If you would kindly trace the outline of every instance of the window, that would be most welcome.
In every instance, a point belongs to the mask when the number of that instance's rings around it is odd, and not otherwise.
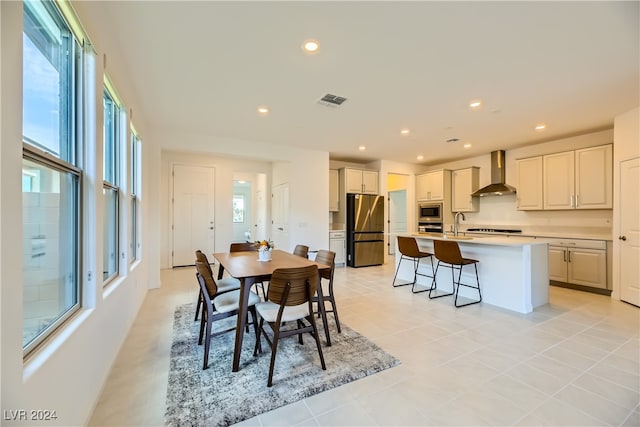
[[[119,182],[118,178],[119,168],[119,123],[120,109],[113,97],[106,88],[103,95],[104,119],[103,140],[104,144],[103,149],[103,200],[104,204],[103,231],[103,281],[107,283],[118,275],[119,231]]]
[[[81,48],[59,11],[51,1],[30,1],[23,4],[23,158],[22,169],[23,217],[23,351],[26,355],[80,307],[80,244],[81,240],[79,195],[82,173],[77,161],[79,145],[76,138],[81,95]]]
[[[245,203],[244,195],[233,195],[233,223],[243,223],[244,221],[245,207]]]
[[[140,218],[139,213],[139,172],[140,168],[139,159],[140,139],[132,128],[131,132],[130,143],[130,221],[129,261],[132,262],[138,258],[138,219]]]

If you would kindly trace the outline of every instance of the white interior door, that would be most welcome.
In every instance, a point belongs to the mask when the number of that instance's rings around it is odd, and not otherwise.
[[[637,265],[640,258],[640,196],[637,185],[640,181],[640,158],[635,158],[620,163],[620,224],[619,246],[620,250],[620,299],[640,307],[640,270]]]
[[[274,187],[272,191],[272,239],[276,248],[288,251],[291,249],[289,243],[289,187],[288,182]]]
[[[214,250],[215,223],[214,218],[214,200],[215,168],[196,166],[173,165],[173,195],[172,200],[173,204],[172,243],[172,267],[194,265],[195,251],[199,249],[209,256]]]
[[[390,256],[395,254],[398,233],[399,234],[403,233],[407,231],[407,217],[406,190],[398,190],[388,192],[389,208],[388,216],[389,226],[389,239],[388,252]]]

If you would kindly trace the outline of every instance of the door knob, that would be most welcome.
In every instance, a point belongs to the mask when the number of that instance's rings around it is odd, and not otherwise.
[[[213,227],[208,228],[211,230],[212,230],[215,228]]]
[[[623,236],[619,236],[618,239],[624,241],[628,240],[627,239],[626,236],[622,235]]]

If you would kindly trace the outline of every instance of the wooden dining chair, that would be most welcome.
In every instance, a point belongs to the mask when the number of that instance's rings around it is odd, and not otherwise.
[[[222,293],[227,292],[232,290],[236,290],[240,288],[240,281],[235,278],[230,277],[226,278],[220,279],[216,282],[217,286],[217,292]],[[205,254],[200,250],[196,250],[195,254],[196,256],[196,262],[200,262],[204,264],[208,268],[211,275],[213,276],[211,265],[208,260]],[[198,316],[202,305],[204,301],[204,297],[200,286],[198,286],[198,297],[194,321],[198,321]],[[198,274],[196,271],[196,279]]]
[[[203,341],[203,334],[205,347],[204,351],[203,370],[208,369],[208,363],[211,339],[216,336],[226,332],[235,331],[235,327],[220,331],[212,334],[212,322],[233,316],[238,314],[240,298],[240,290],[233,290],[222,293],[218,291],[217,283],[214,278],[208,265],[202,262],[196,262],[197,275],[203,296],[203,300],[201,320],[198,345],[201,345]],[[255,293],[249,293],[248,310],[252,317],[256,338],[258,340],[257,319],[255,305],[261,300]]]
[[[294,249],[293,254],[304,258],[308,258],[309,247],[305,245],[297,245]]]
[[[313,314],[319,314],[319,304],[324,304],[325,302],[329,302],[332,308],[324,311],[327,313],[333,313],[338,333],[341,333],[341,328],[337,311],[333,283],[335,268],[335,260],[336,252],[325,250],[319,250],[316,256],[315,261],[321,264],[329,265],[331,270],[320,270],[319,275],[320,279],[319,286],[322,286],[323,279],[327,280],[328,291],[326,294],[323,287],[323,292],[322,301],[319,301],[319,295],[315,295],[312,300],[318,304],[317,310]]]
[[[254,355],[262,351],[261,336],[264,335],[272,351],[267,385],[271,388],[278,345],[280,339],[290,336],[297,335],[300,344],[303,344],[303,334],[307,332],[311,334],[315,340],[321,363],[322,369],[326,371],[326,367],[312,307],[312,300],[318,285],[318,269],[316,265],[312,265],[304,267],[275,269],[273,273],[268,290],[268,301],[257,303],[256,308],[260,318]],[[272,331],[273,337],[269,337],[264,328],[265,320]]]
[[[229,252],[257,251],[257,247],[255,243],[249,242],[238,242],[230,244]],[[266,294],[265,290],[264,281],[254,281],[255,289],[254,293],[258,294],[258,287],[260,287],[262,291],[263,299],[267,300],[266,299]]]

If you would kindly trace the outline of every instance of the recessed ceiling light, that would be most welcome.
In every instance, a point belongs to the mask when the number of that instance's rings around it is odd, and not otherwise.
[[[462,146],[466,149],[471,148],[472,145],[469,143],[465,144]]]
[[[474,109],[478,109],[481,107],[482,103],[480,100],[471,100],[469,104],[469,108]]]
[[[366,150],[366,147],[364,145],[360,145],[358,148],[358,150],[362,151]]]
[[[424,156],[420,154],[420,155],[417,156],[417,160],[421,161],[422,160],[424,159]]]
[[[315,52],[316,54],[319,49],[319,42],[313,39],[309,39],[304,41],[302,47],[305,52],[308,53],[314,54]]]
[[[546,125],[544,124],[539,124],[535,126],[535,130],[538,131],[544,131],[546,129]]]
[[[261,106],[257,108],[258,113],[261,115],[268,115],[270,111],[268,107],[264,106]]]
[[[410,134],[410,129],[405,128],[400,130],[401,135],[405,135],[405,136]]]

